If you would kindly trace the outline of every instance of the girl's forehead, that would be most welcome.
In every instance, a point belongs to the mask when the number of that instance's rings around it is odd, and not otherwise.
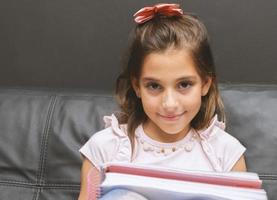
[[[187,50],[180,50],[172,49],[174,50],[169,50],[162,52],[156,52],[148,54],[145,58],[142,66],[141,73],[141,78],[149,77],[157,79],[165,79],[181,77],[194,76],[199,76],[196,67],[195,63],[190,54]]]

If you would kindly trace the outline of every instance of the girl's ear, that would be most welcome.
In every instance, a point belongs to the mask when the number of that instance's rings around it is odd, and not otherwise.
[[[203,96],[207,95],[208,92],[212,83],[212,79],[213,81],[212,77],[209,77],[205,78],[205,79],[202,84],[202,90],[201,95]]]
[[[139,83],[137,79],[136,78],[132,78],[134,79],[131,79],[132,86],[138,98],[140,98],[140,92]]]

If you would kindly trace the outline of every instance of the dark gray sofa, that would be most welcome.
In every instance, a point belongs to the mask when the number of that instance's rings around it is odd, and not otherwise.
[[[102,117],[116,110],[116,102],[110,94],[88,91],[67,90],[23,89],[1,88],[0,93],[0,200],[70,200],[77,199],[79,190],[80,178],[81,157],[78,150],[94,132],[103,128]],[[236,137],[247,147],[246,158],[249,171],[258,172],[263,181],[263,185],[267,192],[270,200],[277,199],[277,85],[222,85],[220,87],[227,111],[227,130]]]

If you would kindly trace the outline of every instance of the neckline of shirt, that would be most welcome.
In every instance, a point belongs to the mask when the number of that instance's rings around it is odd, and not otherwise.
[[[138,126],[135,132],[136,137],[139,139],[141,139],[154,146],[164,148],[176,147],[185,145],[186,143],[190,141],[190,140],[195,134],[195,132],[192,128],[185,137],[180,140],[176,141],[177,142],[166,143],[157,141],[149,137],[144,131],[142,124]]]

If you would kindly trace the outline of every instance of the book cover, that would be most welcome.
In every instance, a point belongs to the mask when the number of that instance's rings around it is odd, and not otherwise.
[[[131,190],[139,193],[151,200],[170,199],[174,200],[197,199],[224,200],[222,199],[251,200],[255,199],[258,200],[267,200],[266,192],[261,187],[262,182],[261,181],[256,173],[246,172],[228,172],[224,173],[200,171],[184,170],[155,166],[127,163],[108,163],[102,167],[102,174],[101,193],[105,194],[111,190],[117,188]]]

